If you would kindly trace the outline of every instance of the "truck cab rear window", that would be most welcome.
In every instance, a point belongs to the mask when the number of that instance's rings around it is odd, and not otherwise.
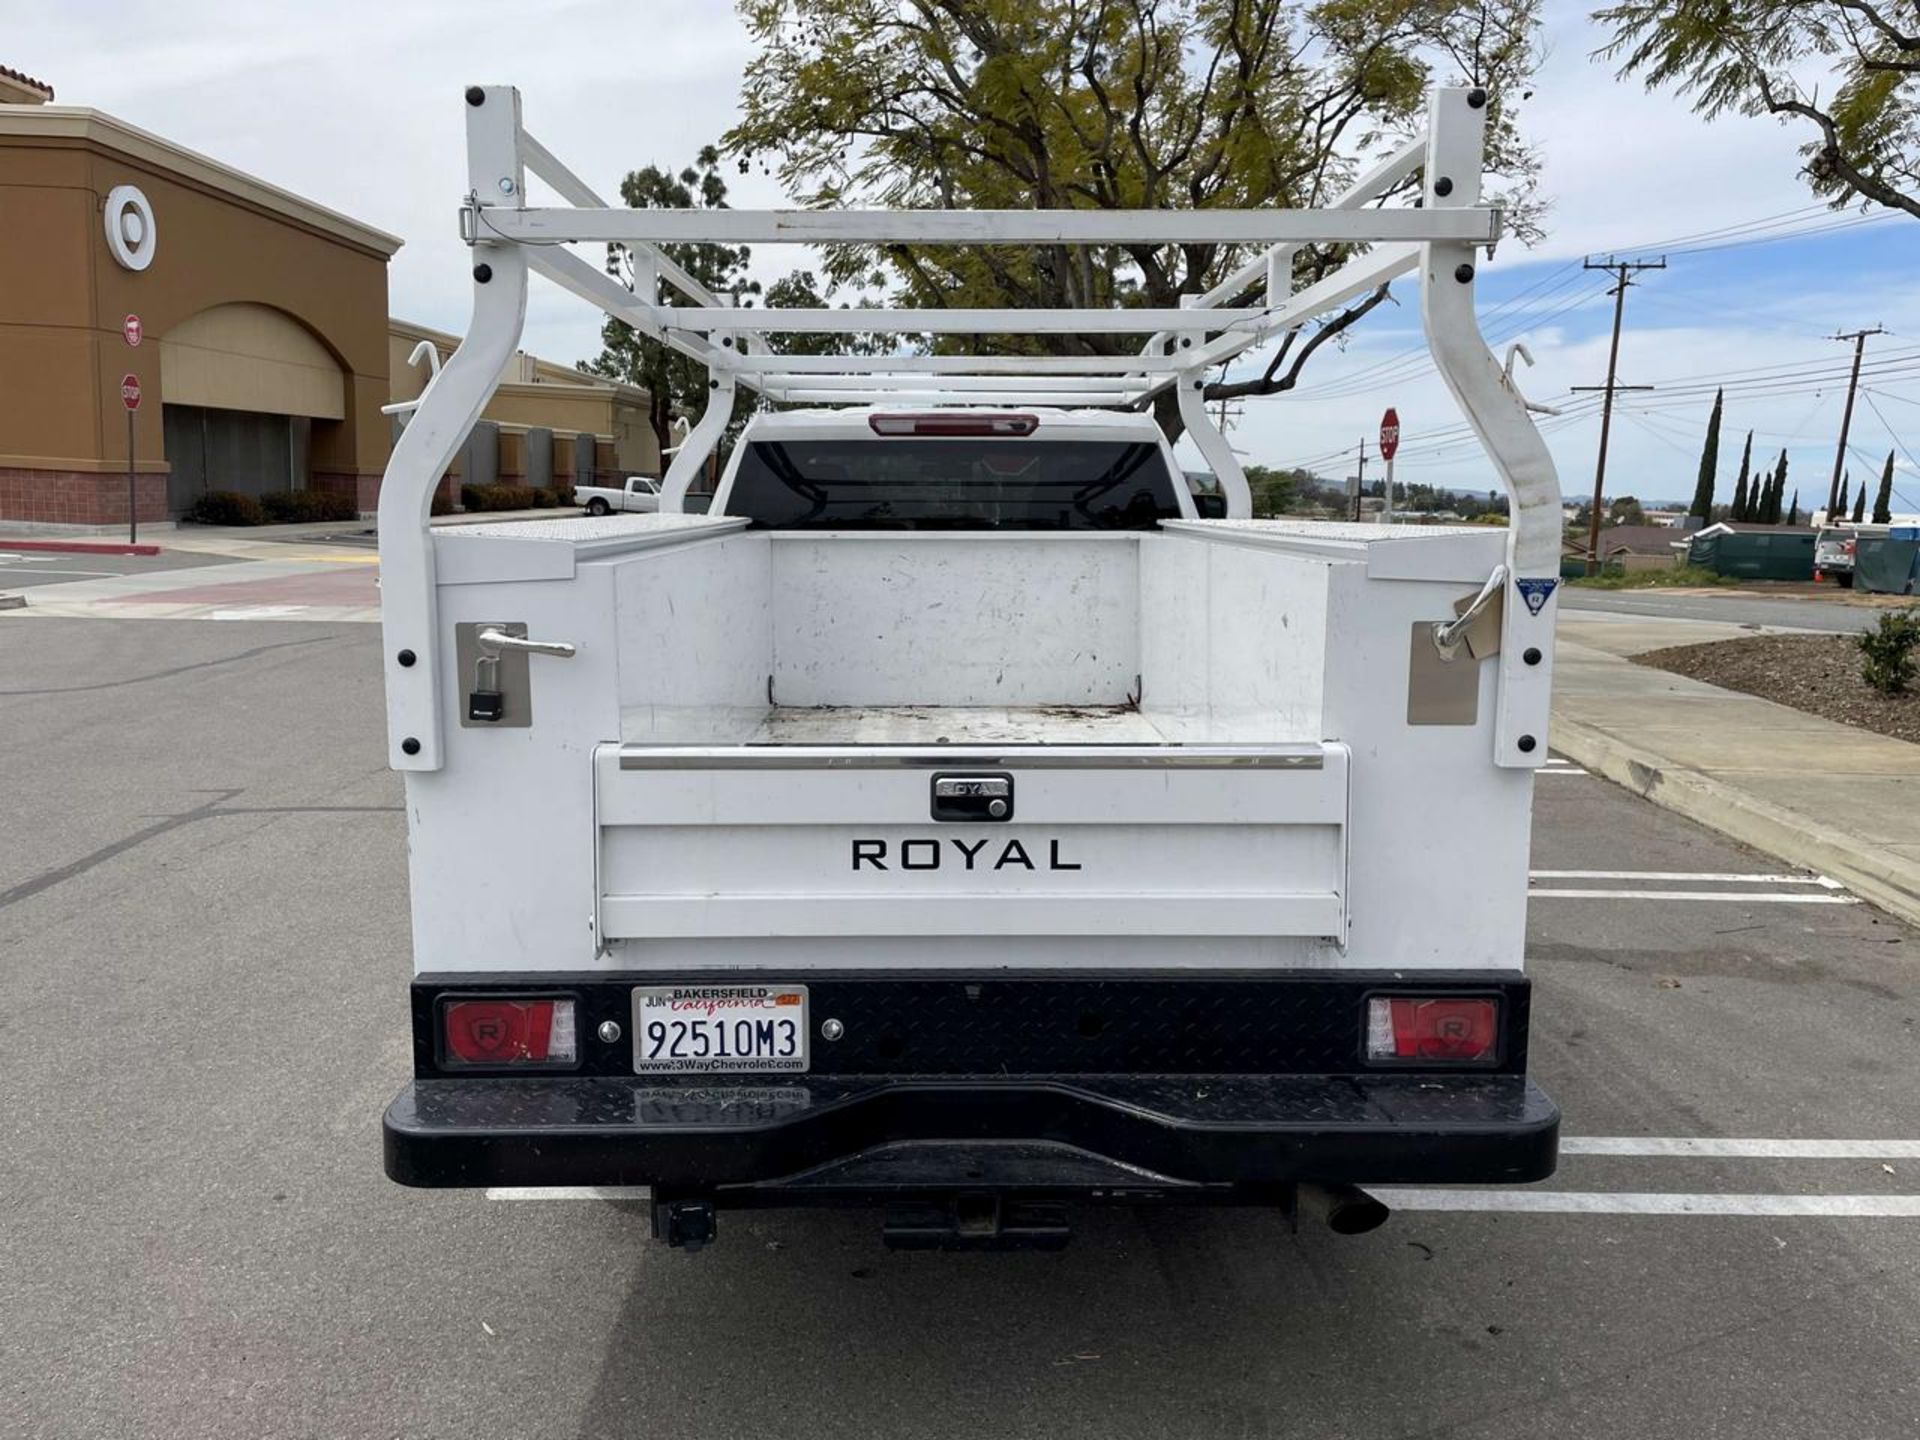
[[[761,441],[747,445],[734,480],[726,512],[750,519],[757,528],[785,529],[1118,530],[1151,528],[1161,520],[1181,517],[1173,480],[1158,445],[1123,441],[968,439],[857,439]]]

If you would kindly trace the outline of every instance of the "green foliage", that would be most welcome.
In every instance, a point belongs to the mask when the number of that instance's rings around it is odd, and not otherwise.
[[[624,322],[610,317],[602,326],[602,354],[580,368],[646,388],[650,397],[649,421],[662,452],[674,446],[673,418],[697,419],[707,404],[709,374],[704,364],[641,335]],[[694,164],[674,174],[651,165],[627,175],[620,185],[623,203],[633,208],[726,209],[727,184],[721,174],[718,148],[703,146]],[[747,308],[762,291],[761,283],[748,277],[751,249],[706,243],[661,244],[661,252],[709,290]],[[768,348],[783,354],[813,354],[829,352],[880,353],[880,342],[867,336],[773,334],[764,338]],[[770,308],[818,308],[828,303],[812,273],[800,270],[764,288],[764,303]],[[718,453],[725,452],[759,402],[743,386],[736,394],[734,412]],[[625,251],[609,246],[609,272],[632,282]],[[660,286],[660,302],[677,306],[695,303],[671,285]]]
[[[476,485],[469,484],[461,486],[461,503],[466,510],[482,512],[522,510],[536,507],[536,491],[531,487],[502,484]]]
[[[1858,635],[1856,642],[1862,656],[1862,678],[1872,688],[1888,696],[1905,693],[1917,674],[1915,650],[1920,647],[1920,607],[1881,613],[1875,629]]]
[[[1871,521],[1876,524],[1888,524],[1891,519],[1891,504],[1895,454],[1891,449],[1886,459],[1878,490],[1875,497]]]
[[[269,492],[259,497],[259,505],[270,523],[352,522],[358,518],[358,508],[354,499],[341,493],[308,489],[304,490]]]
[[[1724,518],[1735,521],[1745,521],[1748,517],[1748,509],[1750,504],[1749,479],[1753,433],[1750,429],[1744,444],[1733,500]]]
[[[182,517],[192,523],[220,526],[257,526],[267,523],[268,517],[258,500],[251,496],[232,491],[209,491],[197,498]]]
[[[1248,465],[1243,468],[1252,498],[1252,513],[1257,517],[1271,517],[1291,513],[1301,495],[1303,482],[1311,486],[1313,478],[1309,472],[1297,470],[1279,470],[1259,465]]]
[[[1630,571],[1610,565],[1602,575],[1574,577],[1569,583],[1583,587],[1610,590],[1649,588],[1691,588],[1737,584],[1737,579],[1720,575],[1709,569],[1687,565]]]
[[[1723,404],[1723,392],[1717,389],[1709,420],[1700,462],[1695,491],[1689,513],[1704,520],[1710,518],[1717,479],[1718,452]]]
[[[757,52],[748,67],[740,122],[724,139],[729,152],[777,177],[799,203],[814,207],[1061,208],[1185,208],[1312,205],[1330,199],[1370,159],[1419,126],[1430,85],[1465,78],[1489,88],[1489,152],[1496,193],[1526,234],[1534,229],[1534,158],[1519,137],[1515,101],[1536,60],[1537,0],[1104,0],[740,0],[739,10]],[[882,272],[897,303],[913,306],[1170,306],[1213,285],[1250,256],[1245,247],[1135,245],[1088,247],[837,247],[827,255],[828,284],[866,283]],[[1085,354],[1137,349],[1137,336],[987,337],[982,343],[1002,351]],[[1349,256],[1343,247],[1305,246],[1294,258],[1295,280],[1317,279]],[[1269,393],[1292,383],[1274,370],[1208,393]],[[946,338],[940,348],[963,350],[975,342]]]
[[[1812,125],[1814,138],[1802,147],[1805,173],[1814,192],[1839,205],[1858,200],[1872,201],[1920,217],[1920,28],[1912,0],[1622,0],[1592,17],[1613,32],[1600,54],[1619,63],[1621,74],[1638,74],[1650,88],[1671,87],[1692,98],[1696,111],[1710,118],[1725,113],[1795,117]]]
[[[1616,498],[1609,503],[1607,513],[1607,523],[1611,525],[1641,525],[1646,523],[1643,507],[1636,497],[1628,495]]]
[[[1855,499],[1851,516],[1852,523],[1856,525],[1863,523],[1866,500],[1866,488],[1863,480],[1862,486]]]

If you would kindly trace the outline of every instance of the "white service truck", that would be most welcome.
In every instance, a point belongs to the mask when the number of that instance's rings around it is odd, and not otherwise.
[[[589,516],[603,516],[613,512],[656,513],[660,505],[660,481],[651,477],[630,476],[621,487],[576,486],[573,493],[575,501]]]
[[[412,889],[414,1077],[385,1116],[387,1173],[409,1186],[648,1186],[656,1234],[674,1245],[706,1244],[727,1206],[883,1204],[891,1243],[926,1247],[1060,1243],[1070,1201],[1253,1203],[1317,1213],[1342,1232],[1371,1228],[1387,1213],[1360,1185],[1533,1181],[1555,1167],[1559,1111],[1527,1074],[1529,985],[1523,970],[1532,773],[1544,759],[1561,502],[1545,447],[1472,319],[1473,270],[1499,223],[1477,200],[1484,95],[1438,91],[1426,131],[1319,212],[887,212],[612,211],[522,129],[514,90],[468,91],[474,323],[395,447],[380,510],[391,763],[405,775]],[[1417,272],[1432,352],[1514,502],[1510,530],[1252,520],[1241,472],[1198,399],[1208,367],[1405,272]],[[531,270],[710,365],[711,404],[665,478],[660,514],[427,529],[429,494],[518,342]],[[739,311],[706,292],[656,248],[663,242],[1187,243],[1206,232],[1247,247],[1248,261],[1195,309],[1052,312]],[[946,354],[780,356],[763,332],[1132,330],[1144,346],[1114,361]],[[1169,386],[1220,482],[1228,517],[1202,520],[1149,402]],[[772,401],[735,444],[707,514],[680,513],[745,384]],[[1335,238],[1374,244],[1326,282],[1289,290],[1291,244]],[[555,241],[627,245],[631,288]],[[1371,208],[1372,199],[1422,171],[1424,206]],[[528,168],[571,203],[525,207]]]

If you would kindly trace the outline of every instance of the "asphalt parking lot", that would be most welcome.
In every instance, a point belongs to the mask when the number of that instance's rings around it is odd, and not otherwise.
[[[233,563],[229,557],[168,549],[152,556],[11,549],[0,539],[0,592],[19,591],[76,582]]]
[[[631,1208],[584,1200],[520,1201],[398,1189],[380,1173],[379,1113],[406,1078],[407,895],[399,784],[384,766],[375,627],[348,624],[0,618],[0,729],[10,763],[0,853],[0,1040],[10,1052],[0,1123],[0,1436],[1102,1437],[1908,1437],[1920,1430],[1920,936],[1839,893],[1560,763],[1537,783],[1534,1072],[1564,1106],[1569,1152],[1553,1182],[1480,1208],[1419,1195],[1374,1235],[1345,1239],[1258,1212],[1088,1211],[1061,1255],[892,1254],[872,1215],[803,1212],[723,1215],[721,1244],[698,1256],[658,1249]]]

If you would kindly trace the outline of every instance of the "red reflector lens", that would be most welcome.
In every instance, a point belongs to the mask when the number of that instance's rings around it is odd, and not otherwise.
[[[454,1064],[497,1066],[524,1064],[571,1064],[576,1057],[574,1003],[571,999],[453,1000],[442,1007],[446,1054]]]
[[[1419,1060],[1458,1062],[1483,1061],[1494,1057],[1498,1041],[1498,1001],[1492,998],[1438,998],[1374,996],[1369,999],[1367,1051],[1369,1061]]]
[[[876,414],[869,417],[870,428],[879,436],[985,437],[1017,437],[1031,435],[1038,426],[1038,417],[1030,414],[1002,414],[957,411],[941,413],[913,414]]]

